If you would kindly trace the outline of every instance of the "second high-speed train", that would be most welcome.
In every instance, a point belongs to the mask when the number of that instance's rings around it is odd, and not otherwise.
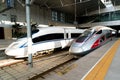
[[[41,28],[37,29],[32,32],[32,55],[34,55],[39,52],[39,53],[48,52],[52,51],[57,48],[64,48],[70,46],[70,45],[74,38],[78,37],[80,34],[84,32],[84,30],[82,29],[67,28],[53,27],[49,27],[45,28]],[[14,42],[8,46],[9,47],[5,50],[5,54],[7,54],[9,56],[13,56],[17,58],[24,57],[28,57],[28,53],[27,55],[28,49],[27,50],[28,46],[27,37],[24,37],[19,39],[15,42]]]
[[[112,30],[114,30],[108,27],[102,26],[96,26],[94,27],[93,27],[87,30],[82,34],[75,40],[73,42],[71,46],[70,45],[69,53],[77,56],[78,55],[84,55],[88,53],[90,51],[95,49],[99,47],[105,43],[111,40],[112,38]]]

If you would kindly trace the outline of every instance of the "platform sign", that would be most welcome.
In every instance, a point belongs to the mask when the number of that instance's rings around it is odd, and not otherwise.
[[[14,7],[14,0],[0,0],[0,12],[2,12],[9,9]]]

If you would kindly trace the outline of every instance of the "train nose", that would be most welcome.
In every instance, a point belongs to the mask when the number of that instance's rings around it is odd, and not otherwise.
[[[70,47],[69,52],[71,54],[78,54],[83,52],[84,50],[80,47]]]
[[[5,54],[9,56],[13,56],[17,58],[27,56],[23,53],[26,53],[24,49],[25,48],[20,48],[16,49],[12,48],[14,49],[9,49],[5,50]]]

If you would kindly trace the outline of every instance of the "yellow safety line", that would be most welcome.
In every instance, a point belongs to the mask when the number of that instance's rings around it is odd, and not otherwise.
[[[82,80],[104,80],[104,78],[112,61],[113,58],[120,44],[120,39],[118,40],[117,40],[111,48],[105,55],[98,63],[88,74],[89,75],[85,75],[87,76]]]

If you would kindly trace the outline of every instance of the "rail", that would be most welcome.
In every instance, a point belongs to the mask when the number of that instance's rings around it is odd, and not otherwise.
[[[73,56],[68,54],[68,52],[63,53],[57,54],[50,56],[48,56],[40,58],[35,58],[33,61],[33,68],[29,68],[27,65],[27,62],[25,61],[20,61],[19,63],[19,61],[15,63],[14,60],[12,64],[8,64],[0,67],[0,79],[2,80],[6,79],[4,80],[18,80],[16,79],[22,80],[26,80],[31,79],[38,75],[43,74],[43,73],[52,69],[60,65],[65,63],[66,62],[67,62],[72,59],[73,59]]]

